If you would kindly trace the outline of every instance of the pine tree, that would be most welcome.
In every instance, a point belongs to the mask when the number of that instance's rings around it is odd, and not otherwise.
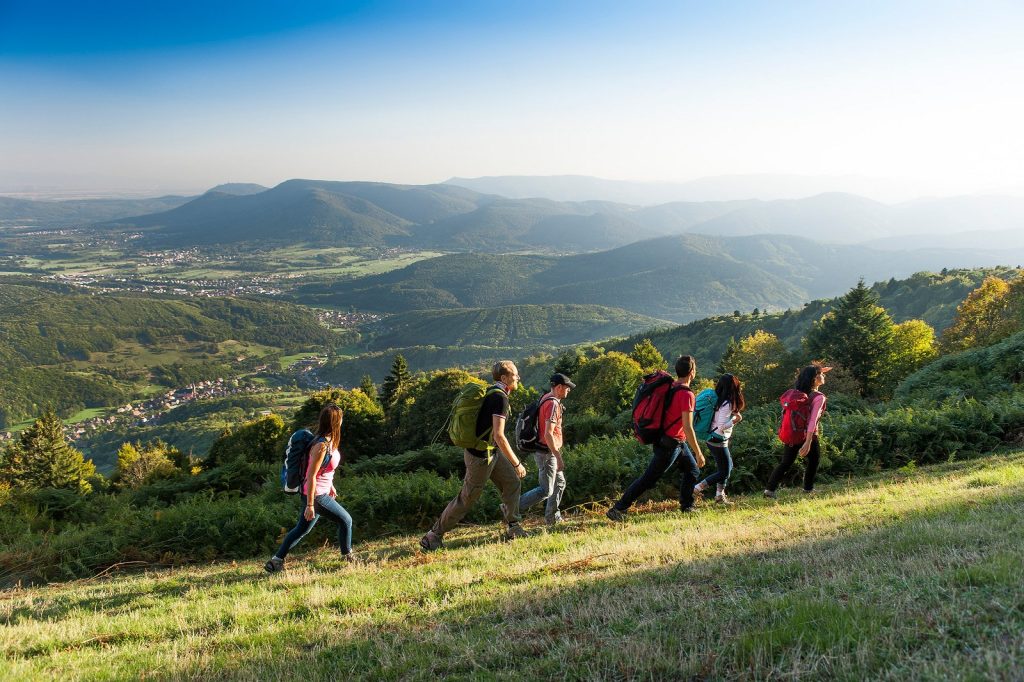
[[[95,474],[95,467],[91,461],[85,460],[81,452],[72,447],[65,436],[63,423],[52,409],[48,409],[33,425],[22,432],[16,448],[21,470],[19,484],[28,488],[60,488],[77,490],[86,494],[92,490],[87,480]]]
[[[378,391],[377,387],[369,374],[364,374],[358,387],[367,397],[376,402],[378,399]]]
[[[873,397],[885,391],[881,381],[888,373],[887,363],[893,352],[894,324],[886,310],[879,305],[879,297],[861,281],[839,300],[835,307],[818,321],[807,334],[805,341],[808,352],[817,359],[838,363],[850,371],[857,382],[861,395]]]
[[[406,360],[402,354],[396,354],[394,358],[390,372],[381,385],[380,396],[380,403],[386,411],[393,407],[410,383],[411,378]]]

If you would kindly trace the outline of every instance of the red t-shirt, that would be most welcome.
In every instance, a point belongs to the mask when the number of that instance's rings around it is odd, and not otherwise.
[[[686,413],[693,413],[695,405],[695,395],[688,387],[681,384],[677,381],[671,386],[671,400],[665,414],[665,435],[681,442],[687,440],[683,426]]]
[[[552,422],[555,424],[554,429],[554,450],[560,450],[563,444],[562,435],[562,407],[560,401],[549,392],[542,397],[543,401],[540,408],[538,416],[538,425],[539,435],[538,439],[541,444],[547,446],[547,425]],[[550,451],[552,447],[546,448]]]

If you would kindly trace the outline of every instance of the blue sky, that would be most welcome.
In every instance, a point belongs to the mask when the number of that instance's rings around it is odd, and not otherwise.
[[[65,3],[0,0],[0,189],[32,186],[147,191],[195,191],[226,181],[278,182],[291,177],[430,183],[455,175],[584,174],[623,179],[676,181],[732,173],[882,176],[940,194],[1024,187],[1024,104],[1019,74],[1024,73],[1024,4],[1017,2],[698,3],[676,2],[250,2],[245,4],[140,2]]]

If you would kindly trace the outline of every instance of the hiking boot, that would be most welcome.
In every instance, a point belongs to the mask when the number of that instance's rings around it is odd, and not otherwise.
[[[693,497],[696,502],[699,502],[703,500],[703,493],[706,487],[701,483],[699,483],[693,487]]]
[[[441,536],[430,530],[420,539],[419,544],[424,552],[428,552],[436,550],[443,546],[443,541]]]
[[[606,517],[613,521],[622,522],[626,520],[627,514],[625,511],[620,510],[613,506],[606,512]]]
[[[503,541],[511,541],[516,539],[529,537],[530,533],[524,529],[518,524],[513,524],[508,526],[507,530],[503,533],[502,538]]]
[[[763,496],[766,498],[774,499],[778,496],[777,495],[776,491],[765,489],[763,492]]]
[[[266,572],[270,573],[274,573],[283,570],[284,560],[277,557],[273,557],[265,563],[264,568]]]

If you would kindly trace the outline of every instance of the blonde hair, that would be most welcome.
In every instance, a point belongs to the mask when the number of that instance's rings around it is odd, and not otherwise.
[[[504,376],[517,373],[515,371],[515,366],[513,362],[509,360],[503,360],[495,363],[492,368],[492,376],[495,381],[499,381]]]

